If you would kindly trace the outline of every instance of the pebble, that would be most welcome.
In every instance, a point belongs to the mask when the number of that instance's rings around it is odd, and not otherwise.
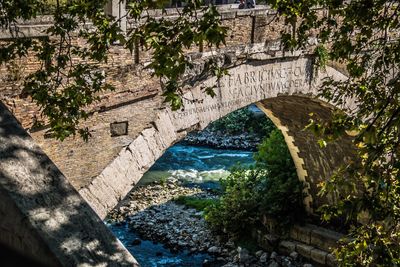
[[[217,247],[218,246],[214,246],[210,247],[207,251],[209,253],[214,254],[221,253],[221,248]]]
[[[268,255],[265,251],[260,257],[260,262],[262,263],[266,263],[268,259]]]
[[[280,266],[277,262],[273,261],[271,261],[268,265],[268,267],[280,267]]]
[[[290,253],[290,257],[295,260],[298,258],[298,253],[294,251]]]

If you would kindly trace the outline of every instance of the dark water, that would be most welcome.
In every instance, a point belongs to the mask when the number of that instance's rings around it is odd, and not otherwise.
[[[253,153],[249,151],[227,150],[214,149],[203,147],[198,147],[178,144],[168,149],[164,154],[141,179],[139,184],[145,184],[171,177],[201,186],[212,187],[218,184],[218,180],[229,175],[229,170],[238,163],[245,165],[249,165],[253,163]],[[164,267],[181,266],[199,267],[203,265],[204,260],[207,259],[212,262],[214,259],[209,254],[191,254],[187,251],[182,251],[177,253],[173,253],[161,244],[155,244],[151,241],[142,240],[140,245],[133,246],[132,241],[139,237],[136,233],[131,231],[126,224],[122,225],[108,225],[113,232],[138,261],[144,267],[151,267],[160,266]],[[210,266],[220,266],[217,262]]]
[[[131,242],[140,236],[130,230],[127,224],[123,225],[108,225],[115,235],[133,255],[142,267],[155,267],[159,266],[166,267],[176,267],[180,266],[185,267],[194,266],[192,267],[202,266],[204,260],[214,261],[213,257],[207,254],[191,254],[187,251],[181,251],[177,253],[172,253],[169,249],[164,247],[161,243],[156,244],[148,240],[142,240],[140,245],[133,246]]]

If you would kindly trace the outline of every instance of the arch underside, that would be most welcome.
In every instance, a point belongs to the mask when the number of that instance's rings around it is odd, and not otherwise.
[[[78,190],[102,219],[127,194],[143,175],[163,153],[166,149],[183,138],[190,131],[203,129],[210,123],[234,111],[250,104],[260,102],[259,106],[266,112],[283,132],[292,156],[295,162],[299,179],[305,181],[308,187],[309,197],[305,200],[310,212],[324,202],[316,196],[317,184],[331,175],[333,171],[350,154],[345,150],[350,148],[350,139],[337,144],[331,144],[325,149],[320,149],[315,138],[310,133],[303,131],[304,126],[308,124],[309,113],[313,112],[319,114],[322,118],[328,117],[331,111],[330,106],[315,98],[316,92],[322,78],[332,74],[341,80],[343,75],[328,67],[326,73],[320,73],[318,77],[313,71],[312,59],[305,57],[252,61],[229,69],[229,75],[217,82],[215,78],[211,78],[189,90],[184,95],[184,99],[189,100],[203,99],[200,101],[186,101],[184,110],[177,111],[171,111],[167,105],[156,111],[155,119],[151,126],[140,133],[132,142],[122,149],[112,162],[95,178],[86,186]],[[215,97],[205,96],[203,88],[218,84]]]
[[[310,131],[304,129],[309,123],[310,118],[309,114],[313,113],[323,120],[329,119],[332,112],[332,107],[323,102],[313,98],[298,96],[281,96],[276,98],[263,100],[257,104],[259,108],[265,112],[268,116],[282,132],[296,167],[297,174],[300,180],[305,183],[307,196],[305,200],[305,204],[309,212],[313,212],[321,205],[333,200],[318,196],[319,189],[318,185],[322,182],[330,178],[336,169],[347,162],[351,158],[354,151],[352,148],[352,138],[349,136],[345,136],[334,142],[328,143],[326,147],[320,147],[318,143],[318,138]]]

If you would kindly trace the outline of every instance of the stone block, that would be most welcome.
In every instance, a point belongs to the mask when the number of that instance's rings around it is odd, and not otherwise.
[[[138,163],[141,165],[142,169],[146,169],[150,167],[154,162],[155,158],[154,155],[150,149],[148,144],[144,138],[143,135],[139,135],[132,143],[129,147],[131,150],[136,152],[138,157]]]
[[[337,261],[334,255],[332,254],[327,254],[326,259],[326,265],[329,267],[336,267],[338,265],[337,262]]]
[[[289,237],[295,240],[298,240],[298,232],[296,227],[291,227],[289,233]]]
[[[326,258],[328,254],[327,252],[319,249],[317,249],[316,248],[311,250],[311,259],[316,262],[324,265],[326,262]]]
[[[100,204],[104,206],[107,209],[115,208],[114,207],[118,202],[118,200],[116,194],[111,187],[104,183],[105,182],[101,179],[94,179],[90,185],[87,188],[92,195],[98,199],[102,201],[101,202]]]
[[[296,250],[296,244],[295,242],[283,240],[283,241],[280,242],[278,248],[278,252],[282,254],[288,255]]]
[[[278,222],[274,219],[271,218],[265,215],[263,215],[262,218],[262,223],[265,227],[267,232],[270,233],[275,233],[278,226],[279,226]]]
[[[311,245],[312,245],[326,251],[333,251],[331,250],[337,247],[337,243],[342,236],[344,235],[330,230],[319,227],[311,231]]]
[[[304,244],[297,244],[296,246],[296,250],[299,254],[307,259],[310,259],[311,257],[311,250],[315,249],[314,248],[314,247]]]
[[[311,242],[311,234],[312,228],[306,226],[302,226],[296,225],[292,227],[290,234],[291,234],[291,238],[295,239],[295,240],[306,244],[310,244]]]
[[[106,210],[105,206],[101,204],[95,196],[86,188],[81,188],[79,191],[79,193],[86,201],[95,212],[96,210],[96,213],[99,217],[104,218],[105,218],[108,212],[108,210]]]
[[[162,153],[164,149],[162,146],[161,142],[158,137],[158,133],[154,127],[151,127],[146,129],[141,133],[148,144],[148,146],[150,150],[156,159],[161,156]]]
[[[236,17],[236,12],[221,12],[221,18],[222,20],[233,19]]]
[[[171,121],[171,119],[167,112],[165,110],[158,112],[158,117],[156,121],[155,122],[155,126],[159,132],[161,137],[162,142],[164,143],[165,147],[169,147],[176,139],[176,134],[174,130],[174,127]]]
[[[261,241],[259,245],[264,249],[268,251],[272,251],[276,249],[278,245],[279,239],[279,237],[275,235],[269,234],[265,234],[260,238],[261,240],[259,241]]]

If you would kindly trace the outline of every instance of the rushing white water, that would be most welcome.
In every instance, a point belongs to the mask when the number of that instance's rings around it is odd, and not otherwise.
[[[253,163],[253,152],[248,151],[217,149],[177,144],[166,151],[163,156],[159,158],[156,162],[138,183],[143,184],[164,179],[171,177],[192,183],[214,182],[230,174],[229,170],[234,166],[238,164],[249,165]]]

